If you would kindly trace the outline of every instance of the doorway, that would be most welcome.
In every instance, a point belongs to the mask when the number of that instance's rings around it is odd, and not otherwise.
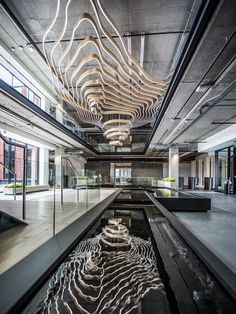
[[[115,185],[119,185],[123,186],[126,185],[131,185],[132,171],[132,163],[115,163],[114,175]]]
[[[232,146],[227,148],[226,148],[216,151],[215,158],[216,156],[216,181],[215,190],[220,192],[224,192],[224,186],[228,179],[230,183],[229,188],[230,188],[229,193],[234,194],[236,194],[236,147]]]

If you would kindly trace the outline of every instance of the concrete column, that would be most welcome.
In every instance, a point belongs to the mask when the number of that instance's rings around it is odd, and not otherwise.
[[[56,110],[56,120],[59,122],[63,124],[63,101],[59,100],[58,99]]]
[[[49,149],[42,147],[40,147],[39,152],[39,184],[48,184],[49,176]]]
[[[179,148],[177,146],[173,146],[169,148],[169,176],[175,178],[176,182],[176,186],[178,189],[179,185]]]
[[[211,176],[213,179],[213,187],[214,189],[215,177],[215,157],[210,157],[211,165],[211,173],[210,171]]]
[[[64,149],[61,147],[57,147],[55,153],[55,163],[56,179],[55,177],[56,184],[56,188],[61,188],[61,183],[62,177],[61,179],[62,163],[62,157],[64,154]]]
[[[194,161],[191,161],[191,177],[196,177],[196,160],[192,160]]]

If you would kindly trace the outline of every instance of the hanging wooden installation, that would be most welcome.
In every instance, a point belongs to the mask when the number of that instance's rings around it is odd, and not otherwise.
[[[73,27],[69,27],[68,14],[72,0],[67,0],[66,5],[62,5],[60,0],[57,0],[57,5],[54,16],[43,37],[43,51],[52,73],[53,84],[58,97],[74,106],[78,114],[80,120],[102,128],[104,136],[109,140],[109,144],[115,146],[122,146],[124,141],[128,138],[131,128],[144,125],[153,121],[161,102],[166,83],[165,81],[157,80],[147,74],[135,59],[128,51],[122,39],[122,35],[104,7],[100,0],[90,0],[95,18],[90,13],[81,13]],[[75,36],[79,31],[82,25],[87,23],[92,27],[91,35],[80,41],[75,40]],[[46,49],[46,39],[53,34],[56,38],[53,44]],[[116,36],[117,40],[113,39],[108,29]],[[65,46],[64,37],[68,38],[68,33],[70,37]],[[86,50],[94,52],[84,56]]]

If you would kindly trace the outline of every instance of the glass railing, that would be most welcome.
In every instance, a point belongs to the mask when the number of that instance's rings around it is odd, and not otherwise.
[[[10,72],[7,68],[0,63],[0,74],[0,78],[9,85],[11,86],[21,94],[31,101],[36,105],[40,107],[41,107],[41,97],[36,93],[28,86],[19,79],[20,78]],[[1,54],[0,56],[0,61],[1,63]]]
[[[72,132],[81,138],[84,139],[84,135],[82,131],[81,132],[81,127],[72,117],[68,115],[65,111],[61,110],[57,104],[52,102],[47,98],[45,98],[45,107],[44,111],[46,112],[52,117],[63,125]]]
[[[152,185],[152,181],[156,179],[155,178],[147,177],[116,177],[112,178],[112,180],[114,183],[115,188],[116,187],[125,186],[135,186],[139,187],[144,186],[150,186]]]
[[[133,177],[111,177],[110,180],[110,184],[114,186],[115,187],[133,187],[144,188],[153,187],[153,188],[157,187],[166,188],[164,187],[171,188],[176,188],[176,186],[175,182],[168,182],[160,180],[163,178],[153,177],[135,177],[131,176]]]
[[[59,164],[38,162],[38,169],[40,174],[38,183],[33,182],[33,174],[31,171],[31,180],[27,179],[26,189],[25,218],[23,221],[23,197],[22,193],[23,177],[21,176],[24,169],[24,162],[23,158],[19,158],[12,168],[17,167],[16,172],[16,199],[14,199],[14,181],[13,174],[9,175],[8,171],[4,166],[0,164],[0,191],[1,211],[20,222],[16,230],[16,225],[8,223],[5,218],[0,220],[0,222],[4,223],[3,228],[8,227],[10,228],[0,233],[0,273],[2,273],[51,238],[56,235],[115,191],[114,187],[106,188],[101,189],[101,175],[95,171],[78,169],[68,158],[63,158],[63,162]],[[4,164],[4,156],[0,154],[0,161]],[[7,186],[10,180],[11,185]]]
[[[78,169],[75,162],[67,156],[62,158],[62,160],[59,164],[39,162],[38,167],[40,174],[44,173],[44,177],[40,176],[37,184],[28,180],[26,187],[25,220],[22,219],[23,208],[22,204],[23,200],[22,192],[23,178],[21,176],[24,164],[23,157],[14,164],[19,168],[15,168],[17,188],[16,199],[14,197],[14,180],[11,176],[11,186],[6,186],[7,181],[3,178],[10,178],[10,175],[0,163],[1,190],[0,194],[1,206],[1,210],[9,216],[19,220],[19,225],[10,224],[4,220],[4,229],[7,223],[10,229],[0,233],[0,274],[51,238],[56,235],[107,197],[120,187],[127,188],[131,187],[142,188],[146,188],[150,187],[154,189],[160,186],[160,178],[154,177],[122,177],[110,178],[110,186],[105,188],[100,186],[105,179],[96,171]],[[0,156],[0,161],[4,163],[4,156]],[[23,224],[22,221],[28,225]]]

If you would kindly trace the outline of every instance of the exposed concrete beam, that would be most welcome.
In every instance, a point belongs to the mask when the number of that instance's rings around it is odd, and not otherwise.
[[[2,133],[3,131],[5,136],[22,142],[30,144],[36,146],[42,146],[49,149],[54,150],[56,149],[56,145],[53,145],[53,144],[38,137],[27,132],[25,132],[12,126],[7,125],[4,123],[0,122],[0,130]]]
[[[224,148],[233,144],[236,139],[236,125],[233,125],[211,136],[205,140],[205,143],[199,143],[198,146],[198,152],[207,152],[219,149]]]

